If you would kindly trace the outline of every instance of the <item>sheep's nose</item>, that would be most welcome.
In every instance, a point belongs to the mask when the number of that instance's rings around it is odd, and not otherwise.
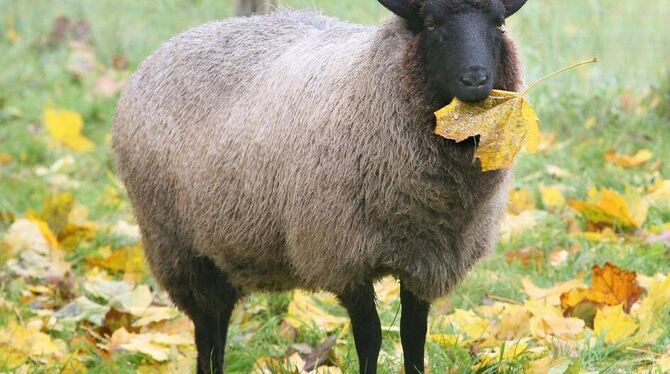
[[[490,77],[488,73],[484,67],[477,65],[469,68],[466,72],[461,75],[460,80],[463,85],[467,87],[475,88],[480,87],[487,83]]]

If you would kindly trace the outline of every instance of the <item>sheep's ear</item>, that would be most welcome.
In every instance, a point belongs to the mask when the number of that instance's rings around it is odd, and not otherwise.
[[[409,22],[414,26],[419,26],[423,23],[420,16],[420,7],[414,1],[408,0],[378,0],[381,4],[395,14]]]
[[[505,7],[506,11],[505,18],[510,17],[523,7],[527,1],[528,0],[504,0],[502,1]]]

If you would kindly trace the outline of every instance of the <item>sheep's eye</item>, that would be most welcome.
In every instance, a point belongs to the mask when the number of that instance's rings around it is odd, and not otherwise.
[[[425,21],[425,28],[428,30],[435,30],[437,27],[437,25],[435,21],[432,17],[428,17]]]

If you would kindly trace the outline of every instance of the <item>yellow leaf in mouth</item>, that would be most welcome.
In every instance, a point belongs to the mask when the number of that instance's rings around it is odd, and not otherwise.
[[[436,134],[459,143],[471,137],[480,136],[476,151],[476,156],[481,162],[482,171],[487,171],[510,168],[516,156],[524,145],[529,152],[534,153],[538,151],[540,142],[539,121],[537,115],[526,99],[520,93],[493,90],[489,97],[480,102],[474,103],[466,103],[455,98],[450,104],[435,113],[437,120]]]

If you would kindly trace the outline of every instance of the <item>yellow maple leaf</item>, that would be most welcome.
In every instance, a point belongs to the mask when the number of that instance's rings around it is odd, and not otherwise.
[[[570,200],[569,205],[578,212],[591,223],[605,225],[620,226],[624,228],[638,228],[643,224],[646,219],[649,207],[648,203],[635,189],[628,187],[624,196],[610,189],[603,189],[599,190],[592,188],[589,192],[589,198],[587,201],[575,200]]]
[[[614,150],[609,150],[605,155],[605,160],[610,163],[617,165],[624,168],[632,168],[640,166],[651,160],[653,156],[652,152],[646,149],[638,151],[635,155],[632,156],[618,153]]]
[[[448,105],[435,113],[437,119],[436,134],[448,139],[460,142],[472,137],[481,136],[477,146],[476,155],[481,161],[482,171],[489,171],[511,167],[515,158],[524,144],[530,153],[538,152],[540,142],[539,119],[530,105],[521,94],[513,92],[493,90],[489,97],[478,103],[466,103],[456,98]]]
[[[638,324],[633,317],[624,312],[622,303],[621,305],[605,307],[597,311],[594,321],[594,330],[596,334],[603,337],[605,342],[614,344],[622,342],[634,334],[638,327]]]
[[[79,113],[71,111],[46,108],[43,113],[43,121],[47,130],[51,137],[63,145],[77,152],[85,152],[93,149],[93,143],[87,138],[81,134],[83,128],[84,122],[82,117]]]

